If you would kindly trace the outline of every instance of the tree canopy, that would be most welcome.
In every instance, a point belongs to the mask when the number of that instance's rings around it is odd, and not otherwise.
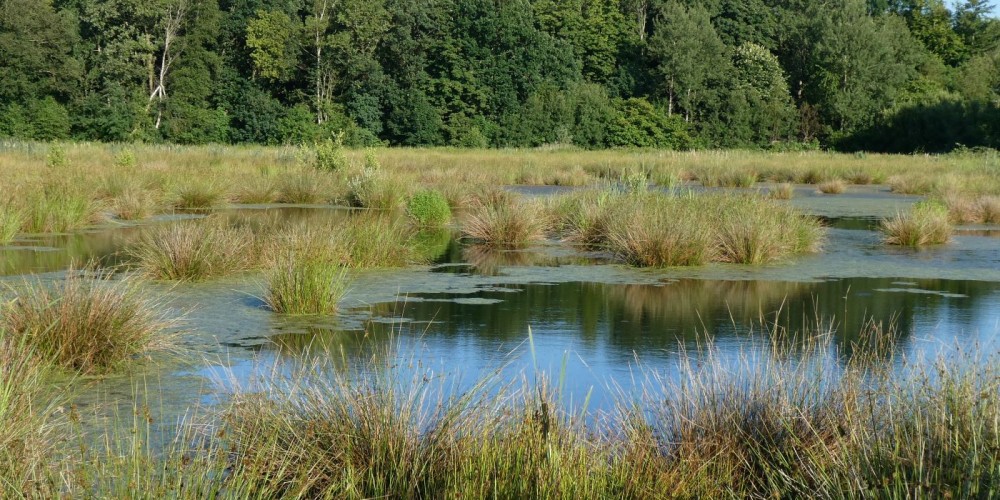
[[[791,144],[890,151],[940,151],[962,146],[1000,147],[1000,24],[988,0],[826,0],[339,0],[0,0],[0,137],[182,143],[310,143],[336,136],[353,145],[528,147],[561,142],[587,148],[626,147],[787,147]]]

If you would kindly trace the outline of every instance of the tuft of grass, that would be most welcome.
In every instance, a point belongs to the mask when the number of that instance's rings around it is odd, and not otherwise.
[[[51,482],[52,456],[56,448],[57,438],[52,420],[53,406],[46,406],[45,401],[51,399],[51,389],[47,387],[48,369],[35,355],[34,348],[24,336],[16,337],[0,328],[0,496],[7,498],[42,498],[59,496],[59,489]]]
[[[980,208],[982,215],[982,222],[990,224],[1000,224],[1000,196],[984,196],[979,201]]]
[[[759,198],[733,199],[721,202],[715,236],[718,243],[717,252],[717,261],[754,265],[766,264],[794,254],[814,252],[818,250],[822,239],[822,228],[816,219],[800,215],[794,209]]]
[[[788,200],[794,198],[794,186],[788,183],[782,183],[772,188],[768,192],[768,197],[777,200]]]
[[[397,178],[385,175],[382,171],[369,165],[363,168],[359,174],[350,178],[347,185],[349,205],[356,207],[384,210],[396,210],[403,207],[409,196],[410,186],[403,183]]]
[[[704,224],[691,197],[684,198],[649,195],[651,196],[625,198],[613,207],[607,223],[607,248],[619,258],[630,264],[645,267],[693,266],[705,264],[715,258],[715,251],[711,226]]]
[[[248,204],[268,204],[277,201],[279,197],[279,182],[269,175],[256,175],[248,178],[243,181],[232,196],[235,203]]]
[[[224,204],[225,200],[225,192],[216,182],[209,180],[199,180],[188,180],[176,188],[174,194],[175,198],[174,207],[180,209],[204,209],[213,208]]]
[[[547,220],[540,207],[532,206],[510,192],[496,190],[481,194],[472,203],[463,220],[462,227],[463,235],[484,245],[502,248],[522,248],[532,243],[544,239]]]
[[[23,211],[9,203],[0,206],[0,245],[6,245],[13,241],[23,226],[25,221],[25,216]]]
[[[741,188],[751,188],[757,183],[757,174],[753,171],[746,171],[718,168],[710,168],[700,171],[697,175],[698,180],[706,187]]]
[[[593,248],[599,247],[608,240],[608,230],[612,213],[609,207],[618,202],[619,196],[614,191],[606,190],[589,190],[573,193],[556,198],[552,201],[550,210],[557,229],[568,241]]]
[[[128,187],[112,200],[112,209],[119,219],[126,220],[138,220],[146,218],[150,216],[154,213],[158,203],[155,195],[151,192],[138,185],[133,185]]]
[[[66,232],[83,227],[97,220],[98,207],[86,196],[75,191],[67,186],[57,184],[48,186],[41,192],[36,194],[27,201],[27,215],[24,220],[24,231],[30,233],[55,233]]]
[[[343,250],[345,257],[344,265],[359,268],[374,268],[401,267],[419,261],[420,257],[411,243],[413,235],[407,224],[397,218],[376,214],[364,214],[353,217],[335,229],[334,239]]]
[[[842,194],[846,189],[846,184],[843,180],[839,179],[836,179],[828,181],[822,183],[817,186],[818,191],[824,194]]]
[[[348,281],[346,271],[332,259],[317,258],[309,255],[300,255],[290,252],[278,260],[274,268],[269,271],[267,289],[264,299],[270,308],[277,313],[295,315],[331,315],[337,312],[339,302],[346,293]]]
[[[701,265],[712,261],[757,265],[772,262],[796,254],[818,251],[824,232],[817,220],[800,214],[790,207],[759,196],[742,196],[694,195],[675,197],[650,195],[643,197],[622,199],[613,205],[607,215],[606,247],[621,259],[633,265],[652,267],[685,266]]]
[[[140,354],[169,347],[172,335],[168,331],[176,324],[163,314],[161,305],[143,297],[142,282],[131,278],[112,280],[106,272],[90,271],[91,276],[71,270],[62,282],[46,283],[39,280],[25,280],[17,289],[17,297],[4,308],[0,325],[14,340],[30,347],[33,354],[45,362],[51,362],[63,368],[86,374],[110,372],[127,364]]]
[[[450,207],[445,196],[438,191],[434,190],[424,190],[413,195],[407,205],[407,214],[417,227],[427,228],[440,227],[447,225],[451,220],[452,216]]]
[[[947,207],[939,202],[921,202],[914,205],[912,210],[907,214],[898,213],[894,216],[881,221],[880,228],[884,235],[885,244],[893,245],[915,247],[930,245],[944,244],[949,241],[953,230]]]
[[[246,228],[232,228],[214,218],[210,220],[187,221],[152,227],[142,234],[138,241],[126,249],[126,254],[132,258],[145,276],[160,280],[195,281],[221,276],[250,269],[254,261],[255,249],[254,235]]]

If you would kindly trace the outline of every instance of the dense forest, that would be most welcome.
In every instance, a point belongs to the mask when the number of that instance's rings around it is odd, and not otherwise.
[[[0,136],[42,140],[62,139],[183,143],[308,143],[334,137],[350,145],[442,145],[489,147],[571,144],[587,148],[626,147],[694,148],[701,147],[795,148],[825,147],[887,151],[944,151],[957,147],[1000,147],[1000,24],[987,0],[969,0],[953,5],[927,0],[0,0]]]

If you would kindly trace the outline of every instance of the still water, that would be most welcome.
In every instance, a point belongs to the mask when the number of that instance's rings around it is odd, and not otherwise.
[[[267,311],[261,301],[263,277],[252,275],[204,283],[150,284],[149,293],[165,301],[174,315],[185,318],[181,341],[184,354],[137,364],[131,374],[86,382],[74,400],[83,409],[132,404],[138,398],[154,401],[168,422],[194,405],[222,401],[236,383],[247,381],[274,361],[337,353],[347,370],[362,365],[374,352],[388,348],[401,359],[417,359],[436,373],[473,379],[502,365],[511,376],[537,369],[561,374],[569,393],[579,398],[594,391],[594,405],[601,406],[606,388],[626,386],[649,370],[669,374],[678,361],[678,350],[711,343],[722,352],[739,353],[768,332],[761,326],[777,323],[796,331],[822,329],[832,333],[832,349],[848,355],[869,321],[897,328],[894,361],[930,356],[952,349],[976,347],[986,354],[1000,350],[1000,244],[995,227],[978,227],[958,232],[953,244],[921,251],[886,248],[873,228],[878,219],[910,201],[872,191],[841,198],[805,195],[795,203],[804,210],[824,218],[829,227],[824,252],[769,266],[715,265],[689,269],[639,270],[611,263],[608,256],[551,242],[522,252],[494,252],[462,243],[448,234],[426,236],[437,256],[433,264],[406,269],[356,272],[340,314],[331,317],[285,318]],[[104,227],[76,234],[25,238],[0,251],[0,271],[8,282],[21,275],[43,273],[44,279],[58,279],[71,263],[97,260],[109,265],[126,262],[120,251],[150,225],[193,216],[182,214],[139,225]],[[276,217],[294,221],[323,221],[351,215],[348,211],[323,207],[260,207],[226,210],[226,217]]]

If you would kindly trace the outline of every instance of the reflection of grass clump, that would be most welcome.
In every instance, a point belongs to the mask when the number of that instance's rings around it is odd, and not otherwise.
[[[83,373],[106,372],[126,363],[136,355],[165,345],[167,338],[165,331],[173,324],[164,319],[158,305],[141,297],[141,282],[131,279],[109,282],[99,275],[94,279],[82,276],[71,270],[69,275],[62,283],[25,282],[16,299],[3,310],[2,328],[43,360]]]
[[[451,220],[451,210],[447,200],[444,195],[435,190],[426,190],[414,194],[409,201],[407,207],[407,213],[413,222],[420,227],[440,227],[448,224]]]
[[[511,193],[504,191],[492,191],[479,195],[472,203],[462,225],[462,231],[465,236],[485,245],[503,248],[521,248],[544,238],[546,220],[540,207],[530,205]]]
[[[933,202],[916,203],[910,212],[905,214],[901,213],[881,221],[880,228],[884,235],[886,244],[914,247],[947,243],[950,239],[953,229],[950,221],[947,207],[939,203]]]
[[[137,242],[126,250],[146,276],[154,279],[169,280],[200,280],[224,275],[245,270],[250,267],[254,259],[254,237],[247,228],[233,228],[217,220],[200,220],[156,226],[146,231]]]

